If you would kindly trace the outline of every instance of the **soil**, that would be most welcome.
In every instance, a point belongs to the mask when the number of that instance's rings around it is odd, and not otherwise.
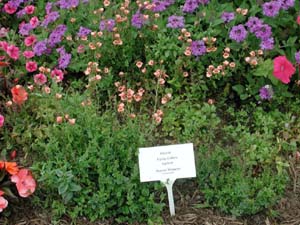
[[[188,190],[195,190],[195,185],[193,179],[186,182],[179,182],[175,183],[173,188],[176,211],[176,215],[173,217],[169,216],[168,206],[163,213],[164,224],[167,225],[300,225],[300,163],[295,164],[295,161],[290,161],[290,169],[291,183],[287,189],[285,195],[277,205],[272,209],[278,214],[275,216],[270,216],[267,212],[243,218],[236,218],[229,216],[227,216],[215,210],[209,209],[203,209],[196,206],[203,200],[203,196],[198,190],[192,193]],[[0,225],[51,225],[51,220],[50,215],[46,212],[36,208],[32,205],[28,208],[28,198],[26,201],[22,201],[20,205],[14,209],[16,213],[12,213],[11,217],[0,217]],[[68,217],[61,219],[58,225],[69,225],[73,224],[80,225],[112,225],[116,224],[113,219],[104,221],[90,222],[84,218],[82,218],[75,223],[72,223]],[[143,225],[139,223],[131,224],[132,225]],[[120,224],[124,225],[128,224]]]

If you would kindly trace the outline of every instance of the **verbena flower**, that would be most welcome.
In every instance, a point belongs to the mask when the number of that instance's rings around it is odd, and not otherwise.
[[[61,42],[62,37],[66,31],[67,30],[67,26],[63,24],[62,24],[60,25],[59,25],[53,30],[49,36],[48,41],[48,43],[50,47],[54,47],[57,44]]]
[[[272,35],[272,29],[269,25],[265,24],[264,24],[260,26],[259,26],[255,32],[256,33],[254,33],[256,37],[262,40],[264,40],[270,38]]]
[[[77,34],[78,37],[85,37],[91,33],[91,30],[85,27],[83,27],[81,26],[78,33]]]
[[[226,23],[230,22],[231,21],[235,18],[235,16],[233,12],[223,12],[221,16],[221,19]]]
[[[263,100],[268,100],[272,99],[272,98],[274,94],[274,92],[272,86],[268,85],[264,85],[266,86],[261,87],[259,91],[260,98]]]
[[[183,16],[179,16],[173,15],[169,17],[168,20],[167,27],[172,28],[183,28],[185,26],[184,22],[184,18]]]
[[[256,17],[250,17],[245,25],[246,25],[250,32],[253,33],[257,30],[259,29],[259,27],[263,25],[263,21],[260,19]]]
[[[197,41],[192,41],[191,44],[191,51],[192,55],[196,56],[200,56],[205,54],[206,52],[206,47],[204,41],[200,40],[195,40]]]
[[[33,48],[33,50],[35,54],[35,55],[40,56],[44,54],[45,52],[46,54],[47,48],[47,39],[40,41],[35,44]]]
[[[142,27],[145,23],[146,22],[144,18],[144,15],[139,12],[141,11],[137,11],[132,17],[131,22],[132,26],[139,29],[142,28]]]
[[[247,36],[247,31],[243,25],[241,24],[238,25],[233,27],[232,28],[230,32],[229,37],[233,40],[238,41],[236,42],[240,42],[244,41]]]
[[[261,40],[260,47],[261,49],[266,50],[272,50],[274,47],[274,38],[272,37],[269,38]]]
[[[299,51],[295,53],[295,59],[297,64],[300,64],[300,51]]]
[[[61,9],[69,9],[77,7],[79,4],[79,0],[59,0],[57,3]]]
[[[102,31],[106,30],[107,31],[111,32],[113,29],[115,25],[115,20],[113,19],[109,19],[105,20],[102,20],[100,23],[99,29]]]
[[[281,3],[281,7],[283,10],[287,10],[292,7],[294,7],[295,1],[296,0],[276,0]]]
[[[29,23],[22,23],[24,24],[20,24],[19,29],[19,34],[23,35],[24,36],[30,35],[29,34],[29,33],[33,28],[31,24]]]
[[[186,0],[184,5],[183,6],[182,10],[184,11],[182,12],[192,13],[198,8],[200,4],[199,0]]]
[[[165,10],[171,5],[175,3],[175,0],[153,0],[152,3],[155,6],[152,9],[153,12],[161,12]]]
[[[56,21],[60,16],[59,12],[55,11],[51,12],[50,12],[44,20],[45,21],[42,21],[41,25],[42,27],[46,27],[51,23]]]
[[[274,17],[278,15],[281,7],[281,3],[276,1],[269,1],[271,2],[267,2],[262,5],[263,10],[263,14],[269,17]]]

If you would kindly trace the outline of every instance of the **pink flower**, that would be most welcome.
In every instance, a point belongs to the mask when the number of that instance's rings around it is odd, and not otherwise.
[[[42,85],[46,83],[47,82],[47,78],[44,74],[40,73],[41,74],[36,74],[34,77],[34,82],[38,85]]]
[[[7,51],[7,53],[12,59],[17,60],[19,57],[19,48],[13,45],[9,45],[7,48],[6,53]]]
[[[37,70],[37,63],[34,61],[30,61],[26,63],[26,70],[29,72],[33,72]]]
[[[8,45],[9,44],[5,41],[0,41],[0,48],[1,48],[5,51],[7,51]]]
[[[63,71],[55,68],[51,73],[51,77],[55,79],[57,83],[58,82],[61,82],[63,80],[64,76]]]
[[[4,211],[2,210],[5,209],[7,207],[8,203],[8,202],[4,197],[0,196],[0,212]]]
[[[4,116],[0,114],[0,128],[3,127],[5,119],[5,117]]]
[[[295,72],[295,69],[291,62],[285,57],[287,56],[279,56],[274,59],[274,66],[273,75],[278,79],[284,83],[286,84],[290,82],[290,79]]]
[[[29,59],[35,56],[34,52],[32,51],[24,51],[23,54],[24,57],[28,59]]]
[[[22,197],[27,197],[32,194],[35,190],[36,186],[36,182],[32,176],[30,171],[27,169],[22,169],[15,175],[11,176],[11,181],[15,183],[19,194]]]
[[[9,14],[12,14],[16,12],[17,8],[13,7],[9,2],[5,4],[4,7],[5,12]]]
[[[300,15],[298,16],[296,21],[299,26],[300,24]]]
[[[29,15],[34,13],[35,7],[33,5],[29,5],[25,7],[25,11],[27,15],[28,14]]]
[[[37,40],[35,36],[33,35],[29,35],[31,36],[26,37],[24,41],[26,47],[27,46],[28,47],[34,44],[36,41]]]
[[[31,18],[29,23],[30,23],[33,28],[35,28],[39,25],[39,21],[38,17],[34,16],[36,17],[33,17]]]

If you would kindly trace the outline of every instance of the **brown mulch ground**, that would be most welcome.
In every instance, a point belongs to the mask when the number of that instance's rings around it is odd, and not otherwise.
[[[224,215],[214,210],[197,208],[197,203],[201,202],[202,195],[198,191],[191,193],[187,190],[195,190],[193,186],[194,185],[192,181],[188,182],[179,185],[175,183],[173,189],[175,198],[176,212],[176,216],[170,217],[167,207],[163,214],[164,222],[165,225],[300,225],[300,164],[290,161],[290,174],[292,179],[292,183],[287,190],[284,197],[274,209],[278,212],[278,216],[276,218],[272,218],[264,213],[249,217],[243,218],[235,218]],[[0,225],[51,225],[51,219],[47,213],[38,209],[31,208],[29,209],[21,206],[15,210],[19,212],[7,218],[0,218]],[[80,225],[112,225],[117,224],[112,221],[90,222],[84,219],[82,219],[74,224]],[[58,225],[70,225],[72,224],[68,218],[62,219]],[[140,224],[133,224],[136,225],[142,225]]]

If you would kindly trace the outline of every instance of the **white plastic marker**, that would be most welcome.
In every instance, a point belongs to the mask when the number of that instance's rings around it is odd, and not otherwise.
[[[166,186],[168,194],[169,205],[171,217],[175,215],[175,211],[174,200],[173,196],[172,187],[176,179],[181,178],[185,178],[196,177],[195,161],[194,156],[193,146],[192,142],[187,144],[183,144],[162,146],[143,148],[139,148],[139,158],[140,178],[141,182],[160,181]]]

